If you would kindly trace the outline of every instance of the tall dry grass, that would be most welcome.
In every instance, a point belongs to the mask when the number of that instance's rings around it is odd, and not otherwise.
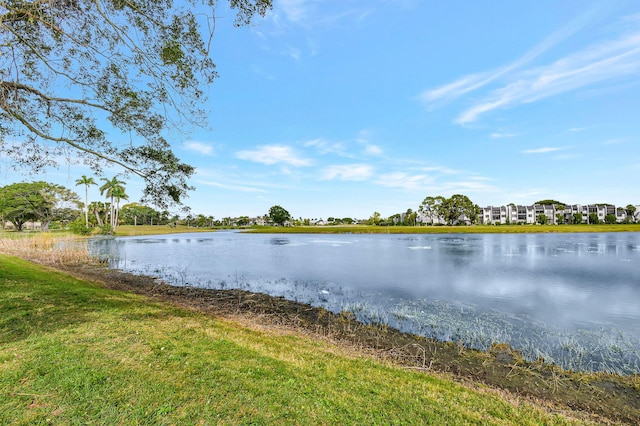
[[[70,236],[58,236],[46,233],[24,235],[0,238],[0,253],[11,255],[39,263],[49,265],[62,265],[88,263],[92,261],[86,240]]]

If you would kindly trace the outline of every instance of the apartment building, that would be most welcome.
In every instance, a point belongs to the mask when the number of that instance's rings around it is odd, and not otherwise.
[[[538,217],[542,215],[546,216],[548,224],[573,223],[574,216],[578,213],[582,215],[582,223],[589,223],[589,215],[596,214],[600,222],[604,222],[605,218],[610,214],[615,216],[617,222],[624,222],[627,218],[627,214],[626,209],[612,205],[598,205],[594,204],[586,205],[575,204],[566,206],[533,204],[529,206],[511,204],[504,206],[490,206],[481,208],[480,223],[485,224],[534,224],[539,222]],[[636,221],[640,221],[640,204],[636,208],[636,213],[632,220]]]

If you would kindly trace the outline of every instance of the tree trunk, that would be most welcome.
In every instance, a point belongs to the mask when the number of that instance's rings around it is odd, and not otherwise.
[[[104,224],[101,217],[100,218],[99,212],[98,210],[94,210],[94,213],[99,227],[103,227]]]
[[[88,228],[88,216],[89,212],[88,195],[88,185],[86,185],[85,194],[85,227]]]

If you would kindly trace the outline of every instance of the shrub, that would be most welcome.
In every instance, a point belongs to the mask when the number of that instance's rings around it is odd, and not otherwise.
[[[114,232],[111,226],[109,225],[104,225],[100,227],[100,235],[114,235]]]
[[[85,236],[91,234],[92,230],[91,228],[86,227],[84,220],[81,218],[79,218],[74,221],[70,222],[68,226],[72,233]]]

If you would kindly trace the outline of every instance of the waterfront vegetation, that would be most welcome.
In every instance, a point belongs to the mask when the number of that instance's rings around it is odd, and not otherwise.
[[[13,257],[0,254],[0,289],[3,305],[0,315],[0,424],[78,423],[119,424],[299,424],[309,422],[316,424],[354,423],[365,424],[584,424],[585,420],[573,420],[552,411],[483,387],[462,385],[444,376],[407,370],[374,359],[326,340],[320,340],[280,328],[260,326],[258,321],[216,317],[127,293],[109,290],[60,272]]]
[[[119,225],[115,232],[115,236],[136,236],[200,232],[211,232],[223,230],[240,230],[244,232],[265,233],[333,234],[445,234],[511,233],[559,233],[640,232],[640,223],[632,224],[594,224],[572,225],[483,225],[461,226],[384,226],[355,224],[351,225],[279,226],[248,226],[198,227],[182,225]],[[22,234],[17,232],[0,230],[0,238],[7,238],[12,239],[41,234],[37,231],[28,231]],[[72,234],[63,230],[56,230],[51,234],[58,236]]]
[[[584,225],[483,225],[461,226],[394,226],[358,225],[312,226],[273,227],[269,226],[250,228],[250,232],[275,233],[358,233],[383,234],[403,234],[472,233],[568,233],[597,232],[640,232],[640,224],[586,224]]]
[[[132,225],[120,225],[114,234],[117,236],[142,236],[146,235],[169,234],[199,232],[211,232],[216,230],[215,228],[199,227],[188,227],[184,225],[140,225],[136,226]]]
[[[51,265],[62,265],[87,263],[91,262],[86,242],[86,240],[77,238],[67,233],[28,233],[4,232],[0,234],[0,253],[9,254],[29,259],[36,262]]]

